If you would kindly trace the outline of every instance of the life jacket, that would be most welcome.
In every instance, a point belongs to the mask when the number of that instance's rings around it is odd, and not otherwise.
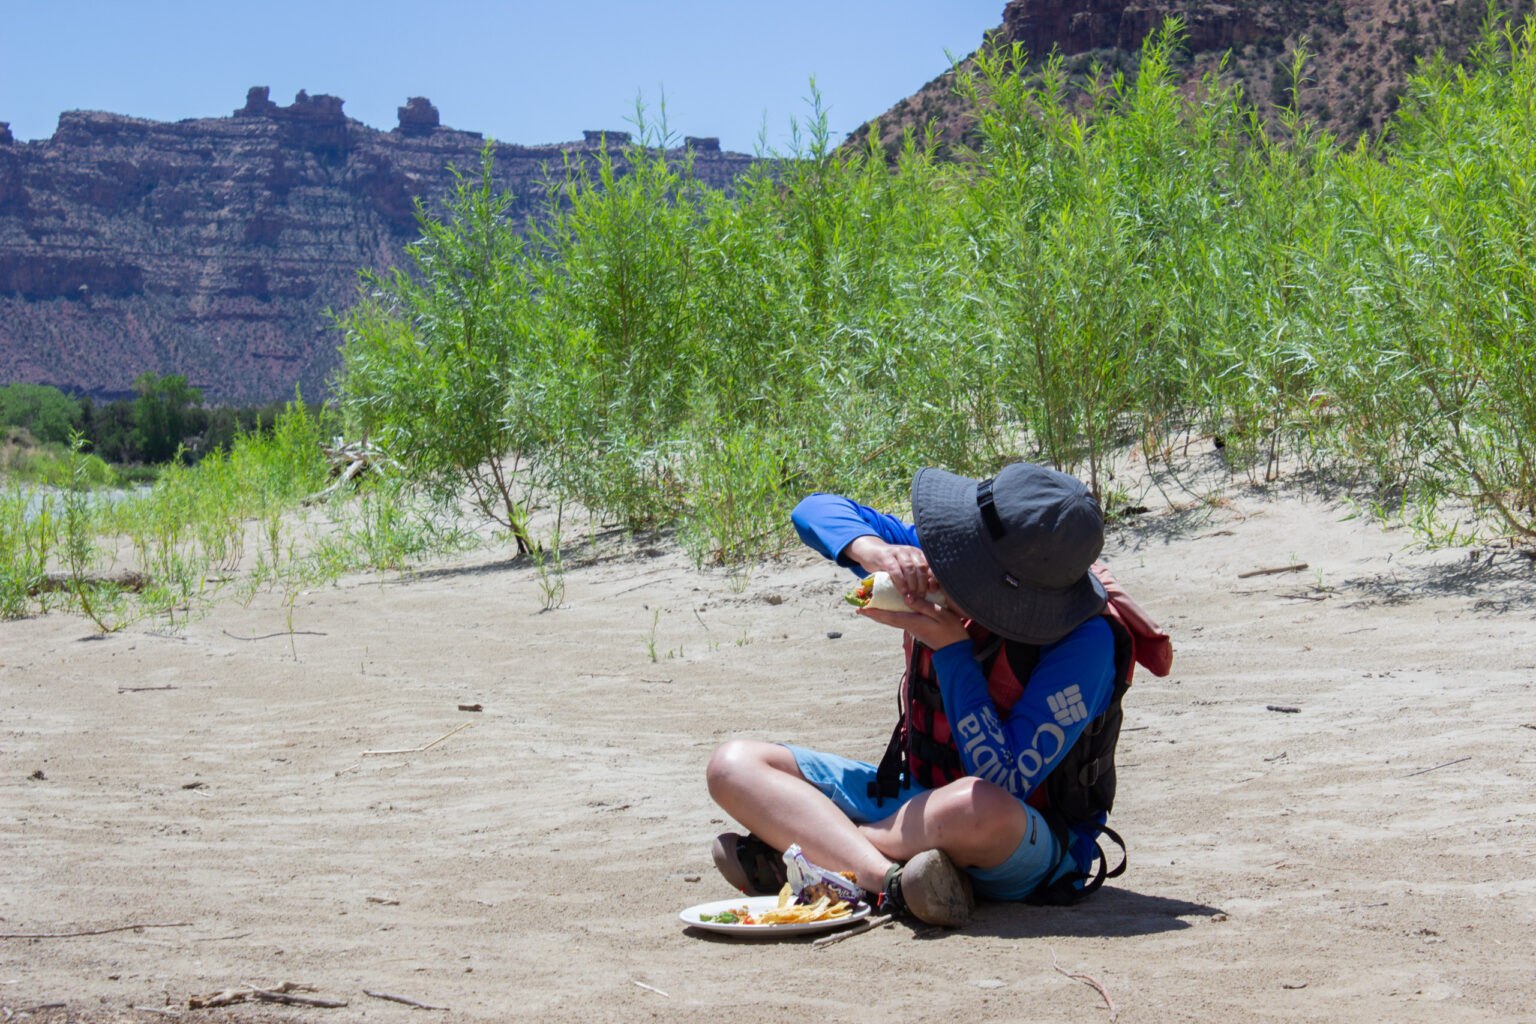
[[[1058,904],[1077,902],[1125,870],[1125,844],[1118,834],[1099,819],[1111,811],[1115,792],[1114,753],[1123,717],[1121,703],[1138,662],[1159,677],[1167,675],[1172,666],[1172,643],[1100,562],[1091,567],[1110,597],[1103,612],[1114,638],[1115,683],[1109,706],[1086,726],[1074,745],[1025,800],[1040,811],[1065,851],[1071,842],[1070,826],[1085,826],[1112,839],[1122,850],[1121,864],[1110,871],[1100,846],[1095,876],[1074,872],[1032,893],[1028,902]],[[907,778],[926,788],[938,788],[966,774],[945,713],[930,650],[909,635],[903,640],[908,664],[901,691],[899,720],[870,789],[871,798],[895,797]],[[976,623],[967,623],[975,657],[987,681],[989,694],[1002,720],[1026,691],[1040,657],[1041,646],[995,637]]]

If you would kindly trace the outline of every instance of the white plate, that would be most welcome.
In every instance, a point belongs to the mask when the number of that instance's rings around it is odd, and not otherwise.
[[[848,916],[834,919],[800,923],[772,924],[726,924],[701,920],[701,915],[714,915],[745,906],[753,916],[775,909],[778,904],[778,896],[763,896],[753,897],[739,896],[733,899],[720,900],[691,907],[681,912],[678,917],[686,924],[711,931],[730,934],[773,935],[786,935],[832,929],[868,916],[872,908],[866,903],[859,903]]]

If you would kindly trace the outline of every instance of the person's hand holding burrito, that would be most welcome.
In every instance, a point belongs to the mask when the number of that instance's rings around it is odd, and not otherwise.
[[[963,640],[968,642],[970,638],[964,626],[965,618],[951,607],[941,607],[920,597],[907,596],[909,611],[895,612],[869,607],[860,609],[858,614],[883,624],[903,629],[931,650],[937,650]]]
[[[849,543],[843,551],[844,556],[857,563],[870,573],[881,571],[887,572],[902,595],[916,595],[920,598],[941,588],[929,568],[925,553],[918,547],[891,544],[873,535],[864,535]]]

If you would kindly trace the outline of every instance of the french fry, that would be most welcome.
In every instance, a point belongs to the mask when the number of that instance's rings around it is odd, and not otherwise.
[[[833,901],[823,896],[812,904],[798,906],[786,903],[781,891],[779,908],[761,913],[756,919],[759,923],[768,925],[809,923],[827,920],[836,920],[850,915],[852,911],[851,905],[845,901]]]

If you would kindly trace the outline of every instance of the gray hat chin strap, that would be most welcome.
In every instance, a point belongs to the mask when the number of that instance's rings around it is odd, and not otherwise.
[[[994,541],[1000,540],[1005,534],[1006,530],[996,509],[993,494],[994,477],[977,482],[977,502],[981,515],[990,535]]]

